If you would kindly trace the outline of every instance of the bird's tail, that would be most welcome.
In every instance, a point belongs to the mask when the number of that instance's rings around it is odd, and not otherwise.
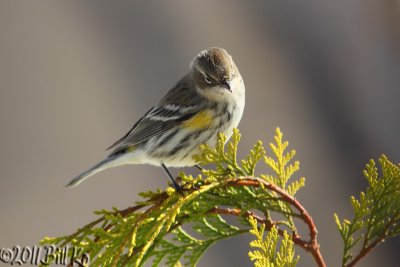
[[[76,186],[88,178],[95,174],[108,168],[114,167],[120,165],[120,163],[118,159],[120,157],[116,156],[110,156],[97,164],[93,166],[93,167],[74,178],[65,186],[69,187],[73,187]]]

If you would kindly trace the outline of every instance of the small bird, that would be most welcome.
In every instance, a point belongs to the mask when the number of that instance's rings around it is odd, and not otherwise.
[[[192,155],[198,154],[200,144],[207,144],[212,146],[216,144],[218,133],[222,132],[229,138],[233,132],[233,128],[237,127],[241,119],[245,103],[245,88],[243,80],[231,56],[222,48],[213,47],[207,50],[201,51],[191,62],[189,72],[154,106],[137,121],[128,133],[113,144],[107,149],[113,149],[109,156],[91,168],[70,181],[66,186],[75,186],[94,174],[106,169],[127,164],[150,164],[162,167],[173,183],[176,190],[181,188],[169,172],[168,167],[175,167],[198,166]]]

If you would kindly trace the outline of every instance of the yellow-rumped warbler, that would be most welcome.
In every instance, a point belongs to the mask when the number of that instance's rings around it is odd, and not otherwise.
[[[199,145],[204,143],[215,146],[218,132],[224,133],[228,138],[232,135],[233,128],[238,126],[244,109],[245,101],[245,87],[241,76],[231,56],[222,48],[211,48],[201,52],[195,57],[190,65],[190,70],[167,94],[138,121],[126,135],[109,147],[113,149],[112,153],[105,159],[88,170],[70,181],[66,186],[75,186],[92,175],[105,169],[126,164],[148,164],[162,166],[173,183],[176,189],[180,188],[171,175],[166,166],[173,167],[197,166],[192,156],[199,152]]]

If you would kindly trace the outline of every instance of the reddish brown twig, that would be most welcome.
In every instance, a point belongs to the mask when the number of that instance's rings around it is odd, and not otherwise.
[[[214,208],[210,210],[209,209],[208,213],[216,214],[220,214],[238,216],[243,216],[248,217],[250,216],[256,219],[258,223],[266,225],[266,229],[270,231],[273,226],[276,226],[276,223],[270,220],[266,219],[263,218],[255,214],[254,212],[248,211],[243,212],[242,210],[235,208],[234,209],[230,208]],[[292,236],[292,241],[297,245],[298,245],[309,252],[309,246],[308,241],[301,239],[301,237],[297,234],[293,233]],[[283,230],[278,228],[278,234],[283,237],[284,232]]]
[[[352,259],[352,261],[345,265],[343,266],[348,267],[353,267],[373,249],[383,241],[388,235],[389,228],[400,221],[400,218],[395,218],[392,220],[388,221],[385,227],[386,230],[373,242],[367,246],[364,246],[360,251],[358,255]]]
[[[308,242],[303,240],[297,235],[293,235],[292,239],[295,242],[307,251],[311,253],[314,259],[319,267],[326,267],[326,265],[322,255],[320,252],[319,245],[317,241],[317,230],[312,218],[300,202],[290,195],[284,190],[271,183],[256,177],[238,177],[240,178],[228,179],[226,181],[226,186],[245,186],[260,187],[261,185],[268,189],[277,193],[282,199],[284,201],[288,203],[298,210],[300,217],[308,227],[310,236],[310,240]],[[272,227],[272,225],[269,226]]]

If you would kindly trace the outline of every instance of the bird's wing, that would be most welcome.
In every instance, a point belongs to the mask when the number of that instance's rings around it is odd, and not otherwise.
[[[186,97],[185,90],[188,90],[186,83],[181,81],[171,90],[167,94],[159,103],[148,111],[132,128],[127,134],[113,144],[108,149],[114,148],[111,154],[112,155],[145,141],[152,137],[162,134],[184,121],[193,117],[203,106],[197,101],[199,100],[194,98],[190,99],[183,105],[182,98]]]

